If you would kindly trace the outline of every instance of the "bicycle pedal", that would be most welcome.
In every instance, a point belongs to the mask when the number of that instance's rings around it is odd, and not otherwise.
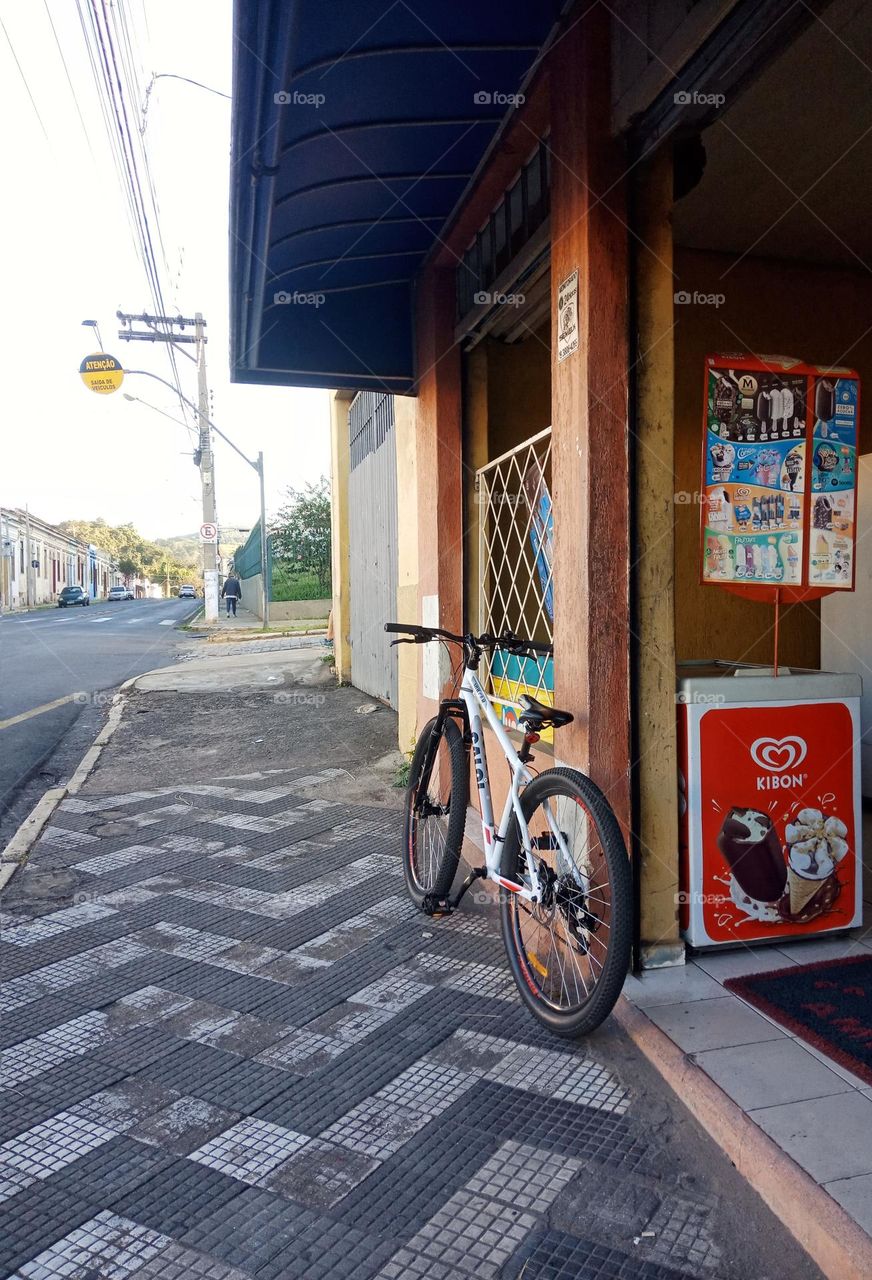
[[[432,918],[439,918],[446,917],[452,913],[453,909],[452,905],[448,900],[437,898],[429,894],[424,897],[422,904],[422,908],[423,912]]]

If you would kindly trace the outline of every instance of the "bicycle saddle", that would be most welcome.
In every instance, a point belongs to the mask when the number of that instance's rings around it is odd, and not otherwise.
[[[521,694],[519,701],[523,709],[522,714],[518,717],[520,722],[530,729],[537,731],[543,728],[553,727],[557,728],[572,722],[574,718],[572,713],[545,704],[526,694]]]

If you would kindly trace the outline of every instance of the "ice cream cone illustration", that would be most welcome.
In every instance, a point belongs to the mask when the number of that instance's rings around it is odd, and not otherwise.
[[[795,822],[786,827],[789,917],[797,920],[810,913],[810,918],[831,906],[838,894],[839,886],[836,877],[836,867],[849,849],[846,841],[847,827],[837,817],[825,817],[821,810],[806,808],[799,811]]]

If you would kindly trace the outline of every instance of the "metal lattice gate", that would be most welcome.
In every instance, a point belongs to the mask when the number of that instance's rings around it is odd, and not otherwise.
[[[353,400],[349,412],[350,465],[349,488],[350,578],[350,634],[352,657],[352,682],[357,688],[397,706],[397,650],[390,647],[383,623],[396,618],[397,566],[397,521],[396,450],[392,396],[364,391]]]

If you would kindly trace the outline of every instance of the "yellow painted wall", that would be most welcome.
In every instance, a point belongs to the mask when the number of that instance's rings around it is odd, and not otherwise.
[[[724,305],[675,305],[675,490],[696,495],[700,488],[704,358],[708,353],[750,351],[792,355],[810,362],[854,366],[864,380],[867,397],[872,388],[872,330],[857,340],[872,313],[872,280],[855,272],[747,257],[739,263],[727,255],[675,248],[675,290],[724,295]],[[699,586],[699,506],[694,501],[676,504],[676,644],[678,660],[711,657],[771,663],[773,607],[748,601],[717,588]],[[801,604],[782,610],[780,660],[787,665],[820,666],[820,613],[818,604]],[[872,449],[872,418],[867,411],[861,419],[861,452]]]
[[[487,339],[481,344],[487,354],[488,457],[493,459],[549,426],[551,422],[551,366],[550,321],[546,321],[537,331],[518,343],[509,344]]]
[[[396,444],[398,549],[397,621],[420,623],[418,594],[419,586],[419,552],[417,494],[418,474],[417,470],[416,401],[413,397],[394,397]],[[398,661],[398,744],[400,751],[408,752],[413,748],[418,732],[418,693],[420,685],[420,647],[400,644],[397,649]]]

